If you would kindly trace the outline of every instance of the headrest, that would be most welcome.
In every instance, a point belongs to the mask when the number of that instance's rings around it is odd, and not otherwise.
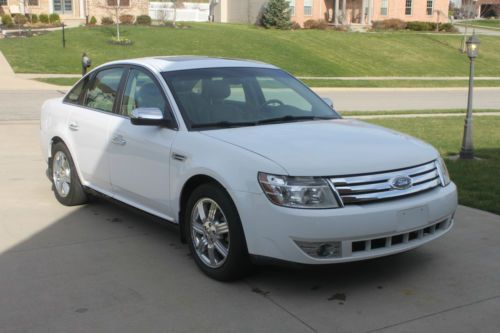
[[[230,86],[226,81],[222,80],[216,80],[218,81],[213,81],[211,82],[207,85],[209,98],[213,100],[223,100],[228,97],[231,95]]]

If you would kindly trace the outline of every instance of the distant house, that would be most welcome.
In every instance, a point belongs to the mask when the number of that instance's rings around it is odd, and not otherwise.
[[[0,13],[9,14],[45,14],[58,13],[62,21],[68,24],[74,23],[75,24],[84,23],[94,15],[99,22],[102,17],[113,17],[115,13],[114,9],[118,0],[0,0]],[[126,14],[130,14],[135,16],[140,15],[148,15],[149,0],[120,0],[120,15]]]
[[[476,0],[478,1],[473,1],[473,6],[474,6],[477,17],[483,17],[487,18],[492,17],[500,17],[500,0]],[[462,2],[465,3],[470,3],[470,1],[466,0]]]
[[[409,21],[448,22],[448,12],[449,0],[288,0],[290,8],[292,21],[302,24],[309,19],[322,19],[334,24],[369,25],[374,21],[394,18]],[[214,19],[218,22],[226,22],[254,24],[259,21],[262,11],[269,0],[219,0],[214,10]],[[489,2],[498,0],[485,0]]]

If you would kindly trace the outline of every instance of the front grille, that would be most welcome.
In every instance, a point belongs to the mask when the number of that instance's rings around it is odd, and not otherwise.
[[[441,185],[440,174],[435,161],[417,166],[394,171],[376,173],[370,174],[346,176],[333,177],[329,179],[334,189],[342,201],[344,205],[377,201],[391,199],[418,193],[434,188]],[[407,177],[411,178],[411,186],[403,189],[396,188],[391,182],[398,177]]]
[[[409,232],[393,235],[388,237],[384,237],[351,242],[351,250],[353,255],[364,253],[379,249],[386,249],[395,247],[399,245],[410,244],[417,241],[425,239],[430,236],[437,236],[445,232],[451,227],[452,219],[448,218],[430,226]]]

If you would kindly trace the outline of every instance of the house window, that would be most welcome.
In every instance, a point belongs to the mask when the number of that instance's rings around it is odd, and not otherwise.
[[[381,4],[380,15],[387,16],[388,14],[388,0],[381,0]]]
[[[0,0],[0,6],[6,6],[7,4],[7,0]]]
[[[312,0],[304,0],[304,16],[311,16],[312,14]]]
[[[39,6],[39,0],[28,0],[28,5],[31,6]]]
[[[289,5],[289,11],[291,16],[295,16],[295,0],[287,0],[287,1]]]
[[[130,6],[130,0],[119,0],[119,5],[122,7],[126,7]],[[111,7],[117,6],[118,0],[107,0],[107,5]]]
[[[433,0],[427,0],[427,5],[426,12],[428,16],[432,15],[433,11]]]
[[[405,0],[405,15],[412,15],[412,0]]]

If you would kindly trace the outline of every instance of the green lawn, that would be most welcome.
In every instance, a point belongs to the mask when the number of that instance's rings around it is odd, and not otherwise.
[[[494,19],[490,19],[486,20],[476,20],[470,21],[471,26],[472,25],[485,27],[498,28],[500,29],[500,20]]]
[[[477,156],[483,160],[465,161],[459,161],[445,160],[452,178],[458,187],[460,204],[500,214],[500,117],[493,116],[489,117],[478,117],[474,119],[474,142]],[[434,145],[444,157],[459,153],[462,137],[464,120],[460,117],[438,118],[429,118],[408,119],[398,118],[369,120],[369,122],[392,128],[409,134],[422,139]]]
[[[431,110],[428,109],[424,110],[400,110],[382,111],[384,110],[378,111],[344,111],[340,113],[345,116],[380,115],[401,115],[422,114],[434,114],[438,113],[453,114],[461,114],[465,115],[466,111],[465,109],[445,109]],[[478,109],[472,111],[475,113],[479,113],[479,112],[483,113],[500,112],[500,109]]]
[[[40,78],[36,79],[36,80],[47,83],[62,86],[71,86],[75,84],[79,79],[80,78],[71,78],[61,77],[58,77],[54,78]]]
[[[462,38],[458,35],[399,33],[349,33],[314,30],[283,31],[262,29],[254,26],[225,24],[193,23],[191,29],[174,29],[162,27],[144,27],[128,26],[122,28],[122,35],[135,41],[132,46],[117,46],[107,44],[114,28],[104,27],[66,29],[67,48],[61,48],[61,32],[55,32],[33,38],[11,39],[0,40],[0,48],[17,73],[78,73],[80,69],[80,59],[82,52],[87,52],[93,60],[94,66],[110,60],[145,56],[190,54],[255,59],[275,64],[299,76],[468,76],[468,58],[458,51]],[[500,38],[482,35],[480,55],[476,62],[476,75],[481,76],[500,76]]]

